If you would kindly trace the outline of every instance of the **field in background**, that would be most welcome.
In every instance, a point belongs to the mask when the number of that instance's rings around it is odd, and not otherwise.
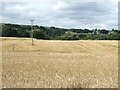
[[[12,88],[36,88],[34,87],[41,88],[46,88],[44,87],[51,88],[61,87],[82,88],[87,88],[91,87],[106,88],[104,87],[111,88],[109,87],[117,88],[118,86],[118,41],[100,41],[94,40],[96,41],[87,40],[85,41],[81,40],[77,41],[73,41],[41,40],[34,40],[35,45],[31,45],[31,39],[25,38],[3,38],[2,41],[2,60],[3,70],[2,75],[3,87]]]

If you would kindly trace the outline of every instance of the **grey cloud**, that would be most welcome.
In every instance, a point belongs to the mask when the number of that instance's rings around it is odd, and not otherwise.
[[[55,16],[55,17],[60,18],[68,18],[74,20],[78,21],[77,22],[77,23],[82,22],[84,24],[90,24],[87,26],[96,26],[92,24],[94,24],[99,23],[97,24],[101,26],[101,24],[106,24],[106,21],[112,19],[112,20],[114,24],[114,21],[118,22],[117,21],[115,17],[114,19],[114,14],[116,18],[117,17],[117,12],[111,10],[113,10],[113,7],[109,7],[112,6],[112,3],[95,2],[75,2],[73,3],[69,3],[65,4],[68,6],[66,7],[57,9],[59,10],[54,12],[56,13]],[[107,26],[109,25],[104,25]]]
[[[101,16],[108,14],[110,14],[111,13],[108,7],[108,10],[106,5],[105,7],[102,3],[90,2],[89,3],[87,2],[88,3],[82,2],[83,3],[80,2],[78,3],[76,3],[68,5],[69,6],[61,9],[57,9],[59,10],[54,12],[56,12],[56,15],[55,13],[56,17],[63,17],[61,16],[66,17],[64,16],[68,17],[68,16],[73,18],[73,19],[77,17],[79,18],[83,17],[84,19],[84,17],[89,18],[94,17],[99,15],[103,15]]]

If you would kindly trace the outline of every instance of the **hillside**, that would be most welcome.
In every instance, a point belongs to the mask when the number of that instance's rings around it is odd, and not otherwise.
[[[37,39],[50,40],[120,40],[120,30],[116,30],[114,29],[110,30],[102,29],[91,29],[93,30],[88,29],[84,28],[86,29],[76,29],[72,28],[68,29],[64,28],[60,28],[52,26],[51,27],[41,26],[35,25],[33,26],[33,30],[31,30],[31,26],[30,25],[26,25],[10,24],[3,24],[0,26],[0,30],[1,34],[0,36],[7,37],[26,37],[28,38],[32,36],[32,31],[33,33],[33,37]]]

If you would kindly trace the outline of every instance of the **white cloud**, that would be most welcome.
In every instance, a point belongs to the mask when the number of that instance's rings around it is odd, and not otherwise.
[[[47,0],[30,0],[32,1],[25,0],[17,1],[13,0],[9,1],[8,0],[4,0],[3,7],[3,21],[6,22],[17,23],[26,24],[30,24],[29,18],[30,20],[31,18],[35,19],[35,24],[40,25],[50,26],[54,26],[70,28],[109,28],[107,29],[117,28],[118,6],[118,0],[97,0],[99,1],[93,0],[85,0],[83,3],[83,0],[51,0],[53,1]]]
[[[62,1],[59,1],[54,5],[52,7],[53,10],[58,10],[64,8],[68,6],[68,4]]]

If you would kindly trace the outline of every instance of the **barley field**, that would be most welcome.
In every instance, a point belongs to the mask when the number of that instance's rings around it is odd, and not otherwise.
[[[31,45],[31,39],[27,38],[2,38],[2,87],[5,88],[117,88],[118,86],[118,41],[114,41],[96,40],[85,40],[71,41],[49,40],[38,40],[34,39],[34,45]]]

